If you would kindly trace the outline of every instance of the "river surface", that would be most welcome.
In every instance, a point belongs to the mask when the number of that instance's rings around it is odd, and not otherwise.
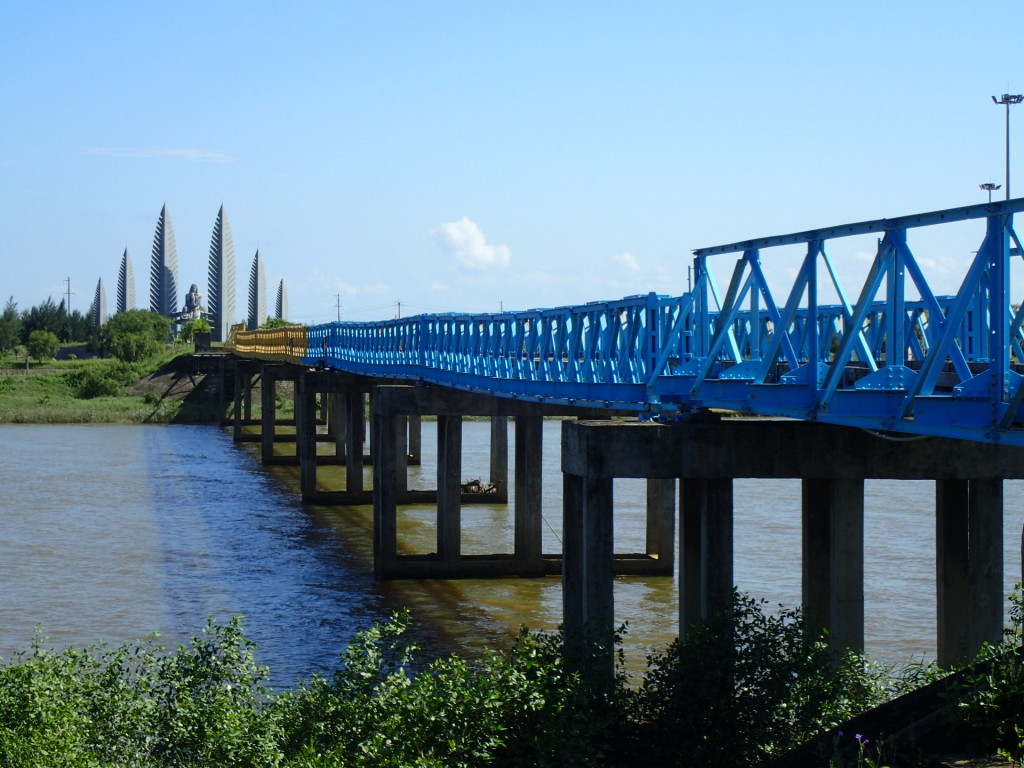
[[[521,623],[533,629],[554,629],[561,619],[561,587],[558,578],[375,582],[372,575],[370,507],[305,507],[298,499],[295,470],[262,468],[254,446],[234,445],[229,434],[211,426],[0,426],[0,658],[28,648],[38,628],[55,646],[129,642],[159,631],[161,644],[172,646],[201,631],[209,617],[223,621],[239,613],[278,689],[318,672],[329,672],[352,634],[397,610],[409,608],[417,621],[413,636],[429,655],[503,645]],[[866,645],[871,659],[892,665],[935,656],[934,483],[922,481],[869,481],[866,486],[865,541]],[[800,595],[800,482],[739,480],[735,484],[735,575],[738,588],[772,604],[798,605]],[[636,671],[650,650],[663,648],[676,634],[677,582],[667,577],[618,577],[615,594],[617,621],[630,623],[625,649]],[[511,506],[474,504],[463,509],[463,550],[467,553],[511,552]],[[645,488],[642,481],[615,481],[616,552],[643,551]],[[544,552],[560,552],[561,504],[558,422],[545,422]],[[1023,480],[1005,482],[1005,592],[1020,578]],[[489,424],[465,422],[463,479],[488,479]],[[407,507],[400,512],[400,544],[410,551],[432,551],[432,507]],[[410,468],[411,488],[435,488],[434,424],[424,422],[423,466]]]

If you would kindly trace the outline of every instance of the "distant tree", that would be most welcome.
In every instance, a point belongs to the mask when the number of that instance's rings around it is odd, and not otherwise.
[[[62,305],[56,304],[50,297],[43,302],[23,312],[22,317],[22,330],[21,341],[26,344],[31,333],[37,330],[49,331],[55,335],[62,331],[66,324],[66,315]]]
[[[0,318],[0,354],[5,354],[13,350],[20,343],[22,322],[20,314],[17,309],[17,304],[11,296],[7,302]]]
[[[100,329],[100,339],[102,348],[125,362],[136,362],[157,354],[170,336],[170,321],[160,314],[147,310],[133,309],[118,313],[109,319]]]
[[[77,310],[73,310],[70,314],[66,313],[64,317],[64,322],[58,334],[62,341],[69,342],[76,342],[87,341],[94,329],[91,319],[85,314]]]
[[[50,359],[55,356],[60,347],[60,341],[54,333],[44,330],[34,330],[29,335],[27,346],[28,354],[33,358],[40,362],[46,359]]]
[[[211,329],[209,322],[201,318],[197,318],[188,321],[182,327],[179,334],[180,338],[186,343],[191,343],[197,333],[209,333]]]
[[[262,329],[271,329],[291,326],[296,324],[280,318],[268,318],[264,324],[259,327]]]

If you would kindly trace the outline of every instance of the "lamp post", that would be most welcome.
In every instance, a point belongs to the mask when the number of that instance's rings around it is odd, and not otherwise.
[[[1001,185],[988,182],[979,185],[980,188],[988,192],[988,202],[991,203],[992,199],[992,192],[1001,188]]]
[[[1005,105],[1006,113],[1006,184],[1006,199],[1010,200],[1010,144],[1009,121],[1009,106],[1013,104],[1020,104],[1024,99],[1024,95],[1002,94],[1000,98],[992,97],[993,103]]]

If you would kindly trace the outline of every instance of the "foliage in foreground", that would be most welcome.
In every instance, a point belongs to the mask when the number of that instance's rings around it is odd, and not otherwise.
[[[852,656],[837,663],[795,610],[768,617],[761,604],[737,595],[731,610],[652,659],[641,686],[631,689],[620,675],[600,685],[590,684],[563,663],[560,635],[519,634],[510,650],[470,662],[453,655],[418,667],[413,648],[404,642],[405,616],[379,623],[355,637],[334,674],[311,679],[279,694],[266,689],[267,670],[254,663],[253,650],[237,619],[224,626],[211,623],[200,636],[168,653],[152,645],[50,651],[40,645],[0,666],[0,765],[21,768],[63,767],[320,766],[747,766],[771,756],[875,703],[885,693],[883,676]]]
[[[638,692],[636,715],[654,765],[749,766],[784,752],[888,699],[891,681],[887,671],[868,665],[862,656],[849,653],[837,659],[829,647],[825,631],[813,632],[799,610],[782,608],[776,616],[764,613],[764,604],[736,593],[730,608],[691,630],[684,641],[675,641],[665,654],[649,657],[649,669]]]
[[[999,754],[1020,764],[1024,757],[1024,650],[1022,628],[1024,624],[1024,598],[1019,583],[1011,598],[1011,627],[1006,630],[1003,643],[997,646],[985,645],[978,656],[978,672],[968,673],[956,699],[956,716],[955,725],[963,741],[970,742],[980,754]]]

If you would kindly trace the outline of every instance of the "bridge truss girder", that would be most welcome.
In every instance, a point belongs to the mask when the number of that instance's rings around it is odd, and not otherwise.
[[[1013,214],[1024,209],[1024,198],[739,242],[695,251],[695,287],[679,298],[652,294],[574,306],[492,314],[431,314],[370,323],[332,323],[286,332],[287,341],[240,333],[235,342],[258,353],[364,375],[420,381],[514,399],[630,411],[662,417],[713,408],[904,433],[1023,445],[1024,310],[1011,298],[1010,263],[1024,252],[1013,226]],[[956,295],[937,295],[927,277],[926,263],[908,245],[907,230],[975,220],[984,223],[984,236]],[[870,234],[878,238],[869,273],[854,293],[846,290],[828,248],[839,238]],[[765,267],[777,247],[798,245],[806,248],[789,287],[768,280]],[[729,254],[738,254],[725,293],[719,291],[711,268]],[[835,294],[835,302],[820,300],[827,291]]]

